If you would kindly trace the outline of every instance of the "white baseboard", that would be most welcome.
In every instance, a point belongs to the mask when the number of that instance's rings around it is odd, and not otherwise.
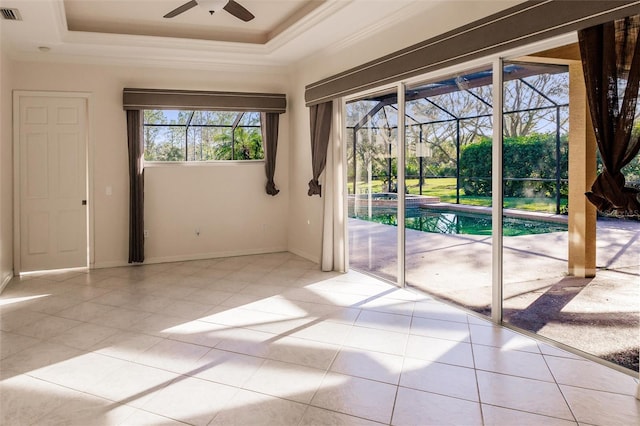
[[[218,252],[168,256],[147,257],[142,265],[147,264],[151,264],[166,263],[219,258],[252,255],[286,252],[288,251],[286,247],[275,247],[271,248],[242,250]],[[89,267],[92,269],[97,269],[138,265],[140,264],[130,264],[125,261],[108,261],[93,264]]]
[[[94,263],[89,266],[90,269],[99,269],[110,268],[127,266],[131,266],[132,265],[128,263],[125,261],[106,261],[108,262],[104,262]]]
[[[11,271],[7,272],[0,282],[0,295],[9,283],[13,277],[13,272]]]
[[[253,255],[275,253],[288,251],[285,247],[275,247],[271,248],[242,250],[207,253],[156,257],[150,257],[145,259],[145,264],[165,263],[197,260],[201,260],[230,257]]]
[[[306,259],[319,265],[320,263],[320,257],[316,255],[313,255],[301,250],[293,249],[290,248],[288,251],[296,255]]]

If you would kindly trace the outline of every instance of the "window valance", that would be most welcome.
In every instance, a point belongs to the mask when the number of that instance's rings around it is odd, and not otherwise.
[[[600,1],[586,0],[582,1],[536,0],[529,0],[500,12],[412,46],[330,77],[308,85],[305,91],[305,103],[309,106],[423,74],[432,71],[552,37],[635,14],[640,13],[640,1],[622,1],[616,0]]]
[[[123,106],[125,110],[156,109],[177,109],[233,111],[241,112],[250,111],[276,113],[284,113],[286,109],[286,94],[260,93],[199,91],[154,89],[126,88],[123,91]]]

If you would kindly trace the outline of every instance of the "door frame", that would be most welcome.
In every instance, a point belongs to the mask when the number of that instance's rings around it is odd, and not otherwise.
[[[93,117],[92,93],[85,92],[41,91],[13,90],[13,97],[13,208],[14,213],[13,220],[13,267],[15,276],[19,276],[21,272],[21,214],[20,171],[20,104],[21,98],[32,97],[65,98],[80,98],[86,101],[86,132],[85,139],[86,159],[85,163],[86,183],[86,194],[88,198],[87,209],[87,258],[86,267],[91,268],[94,263],[95,244],[94,237],[94,197],[93,166],[94,162],[93,131],[92,123]]]

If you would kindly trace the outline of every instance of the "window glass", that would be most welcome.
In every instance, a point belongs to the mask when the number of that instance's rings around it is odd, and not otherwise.
[[[260,113],[256,112],[245,112],[240,119],[240,124],[244,126],[260,126]]]
[[[260,112],[208,111],[167,110],[144,110],[144,139],[145,153],[144,157],[146,161],[207,161],[230,160],[259,160],[264,159],[262,140]]]
[[[405,197],[405,277],[406,285],[487,316],[492,313],[492,220],[491,168],[492,160],[492,94],[493,68],[489,65],[406,88],[405,97]],[[482,155],[474,155],[478,146],[482,147]]]
[[[398,112],[397,95],[394,91],[375,94],[367,98],[354,101],[346,104],[346,132],[349,141],[347,167],[350,182],[348,182],[349,236],[349,260],[351,267],[393,282],[397,282],[398,272],[398,236],[397,219],[398,209],[397,140]]]

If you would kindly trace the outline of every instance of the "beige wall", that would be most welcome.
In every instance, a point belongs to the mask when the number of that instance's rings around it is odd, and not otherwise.
[[[0,290],[13,274],[13,224],[12,220],[13,208],[12,145],[12,124],[11,120],[12,114],[11,68],[10,59],[6,56],[4,49],[0,49]]]
[[[281,128],[275,180],[282,192],[275,197],[264,195],[265,180],[263,165],[150,168],[146,172],[147,199],[145,211],[146,227],[150,233],[146,253],[147,261],[172,260],[220,255],[250,253],[286,249],[286,229],[288,205],[288,156],[289,146],[287,113],[281,116]],[[286,93],[287,77],[281,73],[253,68],[251,73],[225,70],[215,71],[199,71],[43,62],[15,62],[12,86],[16,90],[49,91],[75,91],[91,93],[90,148],[93,152],[92,173],[94,232],[94,266],[101,267],[126,264],[128,257],[128,180],[126,124],[122,103],[123,87],[165,88],[203,90],[275,92]],[[194,239],[196,226],[202,230],[200,237]],[[111,187],[113,195],[107,195],[106,187]],[[255,238],[256,226],[261,233]]]
[[[287,250],[286,229],[288,187],[276,177],[276,185],[282,192],[274,197],[265,193],[264,184],[265,179],[264,162],[242,164],[150,167],[145,170],[145,228],[150,231],[146,243],[146,256],[149,261],[162,261],[213,257]]]
[[[275,180],[281,191],[275,198],[263,194],[264,179],[261,165],[149,168],[147,172],[146,228],[150,230],[146,254],[149,261],[180,259],[287,249],[315,261],[320,259],[322,220],[322,198],[307,196],[307,184],[311,177],[311,164],[308,109],[304,106],[304,86],[315,81],[447,31],[520,1],[514,0],[495,1],[434,2],[432,8],[385,29],[382,33],[361,35],[291,66],[288,74],[252,66],[250,72],[226,69],[206,71],[58,63],[51,57],[43,56],[43,62],[14,62],[10,74],[2,67],[2,210],[2,273],[11,265],[11,151],[10,110],[10,96],[5,93],[5,88],[20,90],[78,91],[91,93],[91,146],[94,159],[92,165],[94,265],[99,267],[125,264],[128,256],[128,180],[125,121],[121,105],[122,88],[127,87],[170,88],[202,90],[283,92],[288,94],[288,113],[281,116],[280,139]],[[112,187],[112,195],[106,195],[106,187]],[[200,237],[195,235],[195,228],[201,229]]]
[[[320,262],[323,212],[323,199],[316,195],[311,197],[307,196],[308,184],[312,177],[309,117],[309,112],[304,103],[304,81],[299,77],[294,81],[295,87],[291,93],[291,99],[289,112],[291,125],[290,139],[296,143],[291,145],[290,156],[290,206],[288,229],[288,250],[315,262]]]

